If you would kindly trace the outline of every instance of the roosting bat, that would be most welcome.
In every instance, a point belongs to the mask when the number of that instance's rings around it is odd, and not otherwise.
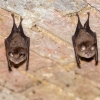
[[[10,71],[12,71],[11,67],[13,66],[11,65],[17,66],[21,65],[19,64],[21,63],[25,61],[26,61],[26,70],[28,70],[29,60],[29,52],[30,42],[30,38],[25,35],[23,29],[22,24],[22,20],[23,20],[21,16],[20,19],[20,23],[18,27],[16,25],[15,21],[14,14],[11,14],[11,15],[13,19],[13,25],[11,33],[8,37],[8,38],[5,39],[5,46],[7,59],[9,72]]]
[[[91,30],[89,24],[89,18],[90,14],[88,11],[87,15],[88,13],[88,18],[84,25],[84,28],[82,25],[80,21],[80,19],[78,13],[76,14],[78,18],[78,21],[75,33],[72,37],[72,40],[75,54],[77,65],[80,69],[80,58],[90,59],[91,58],[95,58],[95,65],[99,64],[98,63],[98,53],[97,40],[96,33]]]

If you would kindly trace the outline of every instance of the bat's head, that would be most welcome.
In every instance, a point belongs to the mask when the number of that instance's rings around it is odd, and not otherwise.
[[[25,60],[26,60],[26,57],[27,53],[25,49],[20,47],[15,48],[13,51],[13,49],[9,51],[11,52],[8,52],[8,56],[10,60],[11,61],[15,64],[19,64]]]
[[[78,52],[79,56],[86,58],[90,58],[94,56],[96,52],[96,43],[94,43],[94,44],[89,41],[81,43],[78,47],[77,54]]]

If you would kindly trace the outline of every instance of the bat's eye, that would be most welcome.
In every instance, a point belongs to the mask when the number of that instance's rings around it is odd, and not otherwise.
[[[24,53],[20,53],[20,57],[24,57],[26,55]]]
[[[93,45],[91,48],[92,51],[96,49],[95,48]]]
[[[12,57],[14,56],[13,53],[8,54]]]
[[[81,48],[81,51],[85,51],[86,49],[85,45],[84,47],[83,45]]]

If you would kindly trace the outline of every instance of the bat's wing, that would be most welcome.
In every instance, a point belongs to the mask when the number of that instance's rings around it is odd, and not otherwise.
[[[95,65],[99,64],[98,63],[98,51],[97,38],[96,33],[94,33],[94,36],[96,48],[95,59]]]
[[[26,70],[28,70],[29,62],[29,57],[30,53],[29,55],[30,42],[30,38],[28,37],[26,38],[27,50],[28,50],[26,62]]]
[[[72,40],[74,49],[76,61],[77,63],[77,65],[80,69],[80,62],[78,54],[76,53],[75,46],[75,38],[76,37],[72,36]]]
[[[5,39],[5,44],[6,54],[7,58],[8,66],[9,71],[12,71],[11,67],[12,65],[11,61],[9,60],[8,53],[8,44],[9,46],[8,42],[8,38]]]

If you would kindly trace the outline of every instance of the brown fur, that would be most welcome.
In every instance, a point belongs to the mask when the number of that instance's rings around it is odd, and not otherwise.
[[[78,67],[80,67],[80,57],[86,58],[90,59],[89,58],[95,57],[95,64],[99,63],[98,62],[98,54],[97,41],[96,34],[90,29],[89,24],[89,15],[90,15],[88,12],[88,18],[85,24],[84,23],[84,28],[82,25],[80,21],[79,15],[77,13],[78,21],[77,27],[75,33],[72,37],[72,40],[74,48],[76,60]]]
[[[22,26],[21,22],[22,24],[22,18],[20,18],[20,23],[18,29],[15,23],[14,15],[12,14],[13,21],[13,25],[11,33],[8,37],[8,38],[5,39],[5,45],[6,53],[8,64],[9,71],[13,70],[11,68],[14,63],[15,66],[20,64],[21,63],[26,60],[26,70],[28,70],[29,60],[29,50],[30,42],[30,38],[25,35],[23,30]]]

